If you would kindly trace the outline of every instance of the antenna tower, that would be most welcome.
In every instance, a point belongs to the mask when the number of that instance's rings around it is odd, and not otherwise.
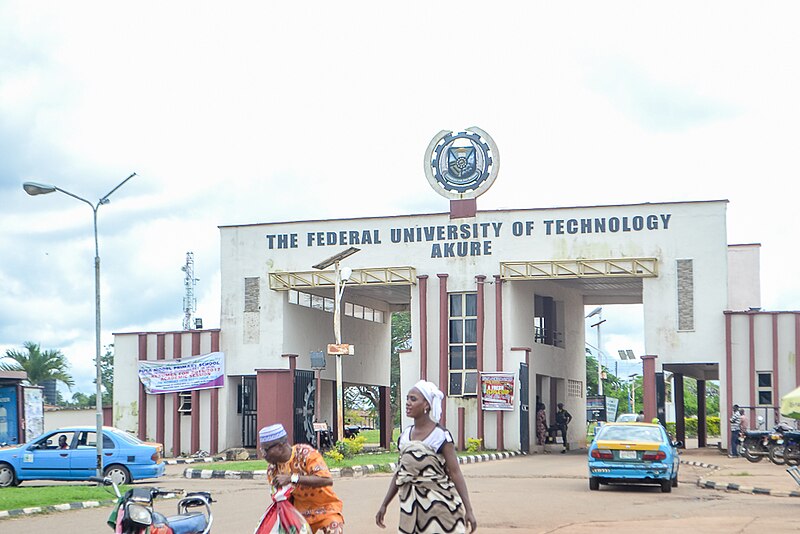
[[[195,286],[198,279],[194,277],[194,257],[193,252],[186,252],[186,264],[180,268],[185,273],[184,282],[185,294],[184,292],[183,307],[184,311],[183,330],[189,330],[193,328],[192,316],[196,309]]]

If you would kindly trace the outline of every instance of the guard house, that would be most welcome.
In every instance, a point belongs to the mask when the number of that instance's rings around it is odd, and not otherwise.
[[[115,425],[163,442],[175,453],[255,446],[258,427],[283,422],[293,441],[313,441],[315,418],[337,430],[336,358],[340,358],[342,383],[377,387],[382,444],[388,446],[391,434],[389,394],[392,312],[411,311],[412,347],[401,354],[401,396],[420,378],[435,382],[446,395],[441,423],[450,429],[462,449],[469,438],[480,438],[486,448],[528,451],[535,442],[533,403],[540,398],[552,420],[559,401],[579,420],[586,408],[584,306],[641,303],[644,315],[646,415],[653,418],[657,410],[658,370],[705,380],[726,379],[726,312],[729,302],[729,257],[741,287],[757,286],[757,261],[744,261],[726,242],[726,200],[570,207],[478,210],[476,197],[493,183],[499,167],[497,148],[486,133],[474,127],[458,134],[441,131],[427,148],[425,172],[433,189],[450,200],[450,212],[367,218],[273,222],[220,227],[221,313],[219,330],[115,334]],[[171,360],[210,353],[224,354],[224,378],[213,387],[152,395],[135,378],[138,361]],[[353,355],[327,356],[325,368],[316,377],[310,357],[337,341],[352,346]],[[321,261],[346,251],[350,254],[335,266],[315,270]],[[342,333],[338,341],[333,330],[338,297]],[[575,447],[585,446],[582,430],[569,436]],[[722,407],[735,394],[722,387]],[[345,277],[338,296],[334,288]]]

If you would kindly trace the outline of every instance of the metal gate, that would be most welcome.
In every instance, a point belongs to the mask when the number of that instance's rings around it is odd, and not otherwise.
[[[306,443],[311,444],[315,443],[315,433],[313,427],[315,400],[315,389],[314,372],[305,370],[296,370],[294,377],[294,441],[297,443]]]
[[[242,447],[249,448],[255,448],[257,445],[257,385],[255,376],[241,376],[241,383],[238,387],[238,400],[237,398],[238,412],[242,417]]]
[[[530,428],[529,405],[529,369],[527,363],[520,363],[519,378],[519,387],[520,411],[519,415],[520,421],[520,450],[525,453],[530,453]]]

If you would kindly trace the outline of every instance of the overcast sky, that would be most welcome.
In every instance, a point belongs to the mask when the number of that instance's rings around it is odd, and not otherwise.
[[[800,3],[796,2],[350,2],[46,2],[1,0],[0,11],[0,350],[20,349],[26,340],[63,352],[70,359],[78,390],[92,392],[94,371],[94,298],[92,213],[88,206],[59,193],[31,198],[20,187],[24,181],[48,182],[95,202],[135,170],[138,175],[113,194],[110,204],[99,208],[103,345],[113,342],[111,333],[182,328],[183,264],[187,251],[195,252],[198,312],[206,327],[219,327],[219,225],[303,219],[336,218],[448,211],[448,201],[431,190],[423,173],[423,152],[436,132],[478,126],[493,136],[503,159],[497,182],[478,202],[479,209],[543,207],[728,199],[728,243],[762,243],[762,306],[771,309],[800,309],[800,256],[796,247],[800,71]],[[623,348],[644,352],[640,307],[605,307],[602,346],[610,355]]]

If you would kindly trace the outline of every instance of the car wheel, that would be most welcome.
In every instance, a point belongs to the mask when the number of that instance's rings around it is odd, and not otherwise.
[[[8,464],[2,463],[0,466],[0,487],[6,487],[15,486],[19,484],[19,480],[17,478],[14,470],[12,466]]]
[[[667,493],[671,492],[672,488],[672,481],[670,480],[662,480],[661,483],[661,492],[663,493]]]
[[[124,485],[130,483],[131,479],[129,471],[123,466],[119,465],[113,465],[108,467],[104,471],[104,476],[110,478],[119,486]]]
[[[671,487],[675,488],[678,487],[678,478],[677,473],[673,479],[672,479],[671,483]]]
[[[600,482],[598,477],[590,477],[589,482],[589,486],[590,490],[594,491],[599,490]]]

